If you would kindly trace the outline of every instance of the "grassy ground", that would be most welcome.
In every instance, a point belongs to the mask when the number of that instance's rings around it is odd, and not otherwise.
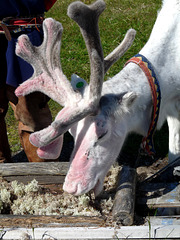
[[[141,49],[148,39],[157,15],[157,11],[161,5],[161,0],[150,0],[152,1],[144,0],[105,0],[106,4],[106,8],[99,21],[101,38],[105,56],[109,53],[121,42],[125,35],[126,31],[130,28],[134,28],[137,32],[136,38],[131,48],[109,71],[106,75],[106,79],[112,76],[120,71],[126,61]],[[78,27],[67,15],[67,8],[70,3],[74,1],[71,0],[57,0],[56,4],[53,7],[46,15],[46,17],[52,17],[61,22],[63,26],[64,30],[62,41],[61,54],[61,62],[63,69],[65,75],[70,79],[71,74],[75,73],[88,80],[90,71],[88,55],[81,35]],[[14,118],[12,109],[10,107],[7,116],[7,125],[9,140],[12,152],[16,152],[21,149],[19,141],[17,127],[17,123]],[[50,106],[53,116],[56,115],[60,108],[58,104],[50,100]],[[89,4],[95,1],[87,0],[83,0],[84,3]]]

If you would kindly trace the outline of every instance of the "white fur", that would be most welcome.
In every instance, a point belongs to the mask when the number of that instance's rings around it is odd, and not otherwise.
[[[169,160],[171,161],[175,158],[180,155],[180,80],[180,46],[179,42],[180,38],[180,0],[165,0],[161,11],[160,11],[152,32],[148,41],[140,52],[143,55],[151,62],[154,67],[154,69],[157,74],[160,85],[162,96],[158,126],[158,130],[168,117],[169,132],[170,134],[169,141]],[[138,96],[137,100],[132,109],[131,112],[127,118],[127,128],[131,131],[135,131],[141,134],[145,135],[150,122],[151,108],[150,104],[151,100],[151,95],[149,86],[146,78],[139,68],[139,67],[132,63],[125,67],[122,71],[106,83],[104,85],[103,92],[106,93],[110,91],[115,93],[120,90],[123,91],[134,91]]]
[[[152,104],[152,98],[150,89],[147,78],[139,66],[133,63],[129,63],[126,67],[111,79],[107,81],[103,84],[102,94],[103,98],[102,105],[100,101],[99,113],[95,116],[89,116],[77,123],[71,130],[71,132],[75,139],[75,147],[71,159],[72,163],[69,171],[65,179],[64,190],[77,195],[87,192],[93,188],[97,195],[102,188],[103,179],[108,170],[118,155],[126,137],[131,132],[136,132],[146,137],[151,120]],[[162,8],[158,15],[155,25],[148,41],[140,52],[143,55],[151,62],[157,75],[160,85],[162,98],[158,123],[158,128],[160,128],[167,118],[169,129],[169,161],[173,161],[176,157],[180,156],[180,63],[180,0],[164,0]],[[83,177],[76,178],[76,172],[82,169]],[[99,139],[98,132],[106,133]],[[86,149],[81,147],[79,141],[86,145]],[[118,102],[117,95],[122,95]],[[95,131],[93,131],[92,125],[95,125]],[[88,161],[92,162],[88,166]],[[75,164],[79,164],[77,169]],[[114,99],[111,97],[114,93]],[[88,157],[85,157],[85,152]],[[127,93],[124,95],[121,93]],[[86,179],[88,176],[88,182]],[[90,143],[88,144],[90,138]]]

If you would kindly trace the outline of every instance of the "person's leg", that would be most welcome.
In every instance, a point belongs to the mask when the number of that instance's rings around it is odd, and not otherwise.
[[[5,116],[7,112],[8,108],[8,100],[6,96],[6,84],[5,86],[7,72],[6,53],[7,46],[8,42],[4,34],[0,34],[0,163],[5,162],[11,162],[11,156],[10,149],[8,141],[6,126],[5,120]]]
[[[5,120],[5,116],[8,109],[8,101],[6,97],[6,89],[5,87],[1,87],[0,90],[0,163],[7,162],[11,162],[11,154],[8,140],[7,133],[6,125]]]

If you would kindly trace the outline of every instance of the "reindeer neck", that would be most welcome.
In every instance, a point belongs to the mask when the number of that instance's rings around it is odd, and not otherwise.
[[[116,94],[120,94],[124,92],[133,92],[137,94],[137,98],[132,108],[129,109],[127,116],[123,116],[123,118],[125,117],[128,124],[128,132],[133,132],[131,131],[137,132],[140,134],[144,135],[147,133],[151,119],[152,99],[150,87],[146,77],[141,69],[137,65],[133,63],[129,63],[127,66],[122,69],[119,73],[109,80],[107,81],[103,84],[103,88],[102,95],[108,94],[111,93]]]

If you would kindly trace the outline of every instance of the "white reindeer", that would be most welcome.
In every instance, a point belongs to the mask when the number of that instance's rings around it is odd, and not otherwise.
[[[49,127],[38,132],[33,133],[30,137],[30,141],[38,148],[38,156],[46,158],[56,158],[59,154],[61,150],[63,139],[63,135],[68,129],[73,136],[75,141],[74,149],[70,161],[70,167],[65,180],[64,186],[64,190],[75,195],[79,195],[87,192],[93,189],[97,196],[102,189],[104,178],[110,167],[115,161],[120,151],[126,137],[131,132],[136,132],[146,137],[150,125],[152,109],[153,108],[151,90],[144,71],[136,64],[132,62],[128,64],[116,75],[111,79],[103,83],[104,75],[110,66],[122,56],[132,43],[135,35],[135,30],[129,30],[122,44],[104,59],[99,35],[98,24],[98,19],[105,7],[103,0],[98,0],[93,4],[88,6],[80,2],[76,2],[71,4],[68,9],[68,13],[69,17],[76,21],[79,25],[87,47],[90,59],[91,69],[90,82],[88,86],[84,81],[80,79],[84,83],[84,87],[77,89],[74,84],[80,80],[77,76],[73,75],[73,81],[71,85],[64,75],[59,61],[60,45],[62,30],[61,24],[50,18],[45,20],[43,25],[44,33],[44,41],[40,47],[33,47],[29,41],[28,37],[24,35],[20,37],[16,49],[16,53],[31,64],[34,69],[34,76],[17,88],[16,93],[17,96],[29,94],[34,91],[40,91],[46,94],[64,107],[58,114],[55,120]],[[179,77],[180,73],[180,0],[164,0],[163,5],[153,29],[151,36],[147,43],[139,53],[143,55],[151,62],[158,78],[162,94],[159,118],[157,124],[158,130],[167,118],[169,129],[169,157],[170,161],[180,155],[180,85]]]

